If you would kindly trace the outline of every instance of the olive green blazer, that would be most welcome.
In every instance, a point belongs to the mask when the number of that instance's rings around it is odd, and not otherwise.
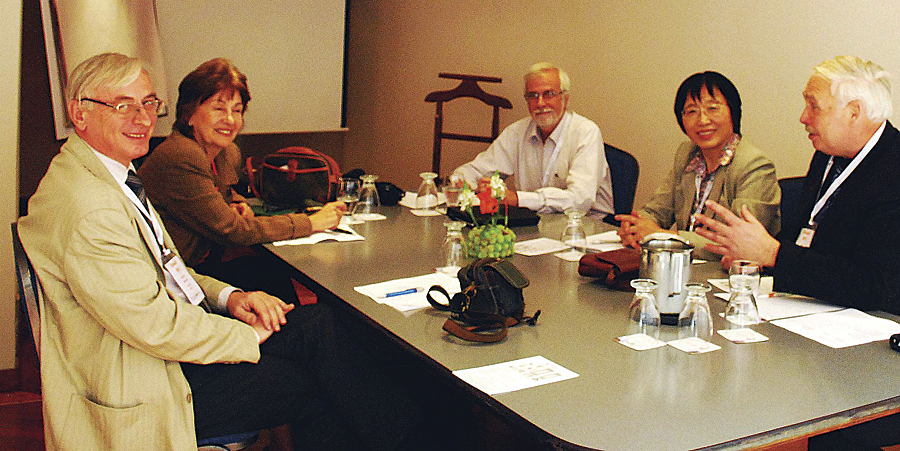
[[[781,194],[774,165],[771,160],[756,147],[743,138],[736,148],[732,160],[727,166],[721,167],[714,179],[708,199],[715,201],[739,215],[742,204],[746,205],[754,216],[762,223],[770,234],[774,236],[780,229],[780,204]],[[695,246],[695,256],[702,258],[718,258],[718,256],[702,249],[709,241],[694,232],[685,231],[689,225],[696,188],[694,172],[684,172],[696,147],[692,142],[688,141],[681,144],[677,151],[671,168],[665,180],[660,184],[642,212],[652,218],[663,228],[674,228]]]

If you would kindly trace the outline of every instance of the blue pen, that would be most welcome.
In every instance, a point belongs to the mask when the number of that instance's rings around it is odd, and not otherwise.
[[[385,295],[381,296],[381,298],[389,298],[409,294],[416,293],[424,291],[424,288],[420,287],[411,288],[399,291],[386,293]]]

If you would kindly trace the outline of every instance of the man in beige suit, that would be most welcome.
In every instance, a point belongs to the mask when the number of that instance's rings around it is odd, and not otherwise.
[[[138,179],[130,172],[132,159],[145,155],[161,103],[141,62],[118,54],[102,54],[85,61],[73,71],[67,91],[68,111],[76,131],[52,162],[19,225],[20,237],[44,287],[40,302],[42,327],[41,354],[46,449],[196,450],[196,438],[271,427],[290,422],[295,439],[304,441],[303,449],[360,449],[359,436],[373,449],[394,449],[412,427],[414,412],[406,397],[363,363],[342,338],[324,306],[294,307],[261,292],[245,293],[185,268],[151,204],[145,201]]]

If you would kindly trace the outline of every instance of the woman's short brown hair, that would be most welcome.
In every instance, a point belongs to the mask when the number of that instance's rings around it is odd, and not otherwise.
[[[246,113],[250,97],[246,76],[242,73],[228,60],[224,58],[216,58],[203,63],[187,75],[179,85],[179,94],[176,109],[176,119],[173,127],[187,137],[194,138],[193,129],[188,123],[198,107],[209,98],[221,91],[226,90],[239,93]]]

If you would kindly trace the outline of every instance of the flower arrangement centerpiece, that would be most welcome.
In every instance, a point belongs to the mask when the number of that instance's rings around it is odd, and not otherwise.
[[[515,233],[507,227],[508,221],[508,204],[504,201],[506,194],[506,187],[498,172],[495,172],[490,179],[489,189],[482,190],[476,196],[466,182],[460,193],[460,208],[468,213],[472,218],[474,227],[468,234],[464,244],[467,256],[471,258],[484,258],[489,257],[504,258],[513,255],[514,249]],[[484,224],[480,224],[473,211],[476,197],[480,203],[478,207],[482,215],[490,215]],[[499,205],[503,201],[502,213]],[[498,223],[502,219],[502,223]]]

